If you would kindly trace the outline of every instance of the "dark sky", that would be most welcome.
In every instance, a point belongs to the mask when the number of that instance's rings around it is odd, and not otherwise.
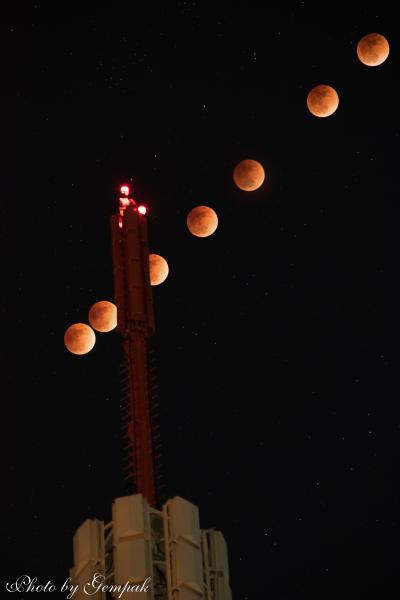
[[[127,492],[122,482],[119,374],[120,342],[117,333],[98,335],[95,349],[85,357],[71,356],[62,345],[65,328],[75,321],[87,321],[87,311],[96,300],[114,299],[109,218],[117,208],[117,185],[133,177],[135,197],[149,206],[150,251],[164,255],[170,266],[168,281],[154,289],[157,331],[153,341],[157,356],[166,495],[181,495],[199,506],[202,527],[220,527],[228,542],[233,600],[398,597],[398,580],[400,408],[389,383],[393,362],[386,342],[396,314],[392,296],[398,228],[400,118],[398,19],[388,3],[355,3],[352,7],[304,2],[233,6],[184,1],[144,10],[140,3],[108,3],[102,7],[40,2],[17,5],[0,19],[2,76],[1,171],[1,266],[3,289],[1,306],[2,400],[1,535],[6,557],[1,566],[1,587],[23,572],[61,585],[72,563],[72,534],[87,517],[110,519],[112,499]],[[387,62],[371,69],[359,63],[354,50],[361,36],[376,31],[386,36],[392,48]],[[337,113],[323,120],[311,116],[305,105],[308,90],[323,82],[336,88],[341,101]],[[245,193],[234,187],[232,168],[244,158],[260,160],[267,172],[266,184],[257,192]],[[186,227],[187,212],[200,203],[216,209],[220,223],[215,235],[203,240],[191,236]]]

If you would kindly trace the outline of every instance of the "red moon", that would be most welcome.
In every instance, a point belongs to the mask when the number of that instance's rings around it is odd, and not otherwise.
[[[72,353],[78,355],[83,355],[88,353],[94,347],[96,339],[93,329],[88,325],[81,323],[77,323],[70,326],[66,331],[64,337],[64,342],[67,349]]]
[[[169,269],[167,261],[161,256],[156,254],[149,254],[149,264],[150,282],[152,286],[158,285],[164,282],[167,277],[169,273]]]
[[[99,301],[92,306],[89,312],[88,317],[90,325],[96,330],[100,332],[108,332],[114,329],[117,324],[117,307],[113,303],[106,301]]]
[[[377,66],[383,63],[387,58],[390,50],[388,41],[383,35],[376,33],[370,33],[361,38],[357,46],[357,56],[362,63],[367,66]]]
[[[201,237],[207,237],[213,234],[217,228],[218,224],[218,218],[216,212],[208,206],[197,206],[190,211],[187,217],[187,226],[189,230],[194,236]]]
[[[307,106],[309,110],[314,116],[321,117],[327,117],[333,114],[337,110],[339,103],[339,97],[335,89],[328,85],[318,85],[310,91],[307,97]]]
[[[265,172],[263,167],[257,160],[247,159],[238,163],[235,168],[233,174],[233,178],[235,183],[241,190],[249,192],[254,191],[261,187],[265,179]]]

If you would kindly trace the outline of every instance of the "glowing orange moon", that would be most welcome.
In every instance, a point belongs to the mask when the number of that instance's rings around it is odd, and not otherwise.
[[[307,97],[307,106],[309,110],[314,116],[321,117],[327,117],[333,114],[337,110],[339,103],[339,97],[335,89],[328,85],[318,85],[310,91]]]
[[[241,190],[249,192],[256,190],[261,187],[265,179],[265,172],[263,166],[258,161],[250,159],[246,159],[237,164],[233,172],[233,178],[235,183]]]
[[[209,207],[205,206],[197,206],[190,211],[187,217],[187,226],[189,230],[194,236],[201,237],[207,237],[213,234],[217,228],[218,224],[218,217],[215,211]]]
[[[72,353],[78,355],[82,355],[88,353],[94,347],[96,339],[93,329],[88,325],[81,323],[77,323],[70,326],[66,331],[64,337],[64,342],[67,349]]]
[[[106,301],[100,301],[91,306],[88,317],[90,325],[96,330],[100,332],[108,332],[114,329],[117,324],[117,307],[113,303]]]
[[[149,254],[149,262],[150,282],[152,286],[161,284],[167,277],[169,273],[169,267],[167,262],[162,256],[155,254]]]
[[[377,66],[383,63],[387,58],[390,50],[388,41],[383,35],[376,33],[370,33],[361,38],[357,46],[357,55],[359,59],[364,65],[371,66]]]

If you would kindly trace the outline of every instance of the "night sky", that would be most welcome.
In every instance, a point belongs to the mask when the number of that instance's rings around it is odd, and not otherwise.
[[[98,300],[114,300],[109,216],[117,209],[117,186],[132,179],[135,199],[148,204],[150,250],[167,258],[171,272],[165,283],[153,288],[156,316],[155,336],[166,496],[180,495],[199,506],[202,528],[217,526],[228,542],[233,600],[398,597],[398,580],[400,408],[389,383],[393,361],[387,346],[395,315],[394,289],[399,211],[399,28],[395,6],[357,3],[350,7],[304,2],[233,6],[184,1],[159,7],[113,2],[100,7],[38,2],[18,4],[0,19],[2,68],[1,179],[1,403],[2,407],[1,526],[2,543],[1,590],[23,572],[62,585],[72,563],[72,534],[87,517],[110,520],[112,499],[129,492],[123,483],[119,368],[122,353],[118,333],[98,334],[94,351],[80,358],[69,353],[63,343],[64,330],[75,321],[87,322],[87,310]],[[378,68],[365,67],[356,57],[356,44],[363,35],[377,31],[390,41],[390,58]],[[336,88],[341,102],[335,114],[325,119],[312,116],[305,105],[309,89],[323,82]],[[237,162],[250,157],[263,163],[267,178],[261,189],[247,194],[234,185],[231,174]],[[188,211],[200,203],[216,210],[220,222],[216,234],[202,240],[191,235],[185,226]]]

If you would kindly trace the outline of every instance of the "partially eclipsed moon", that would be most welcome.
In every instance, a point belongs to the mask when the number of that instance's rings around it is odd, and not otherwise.
[[[168,275],[169,271],[168,263],[162,256],[155,254],[149,254],[149,262],[150,282],[152,286],[158,285],[165,281]]]
[[[257,160],[247,159],[238,163],[235,168],[233,174],[233,178],[235,183],[241,190],[249,192],[254,191],[261,187],[265,179],[265,172],[263,167]]]
[[[213,234],[217,228],[218,224],[218,218],[216,212],[208,206],[197,206],[190,211],[187,217],[187,227],[192,234],[198,237],[207,237]]]
[[[371,33],[366,35],[358,42],[357,49],[357,55],[359,59],[364,65],[371,66],[377,66],[383,63],[387,58],[390,50],[388,41],[383,35],[376,33]]]
[[[94,347],[96,339],[93,329],[88,325],[81,323],[77,323],[70,326],[66,331],[64,337],[64,342],[67,349],[72,353],[78,355],[82,355],[88,353]]]
[[[328,85],[318,85],[310,91],[307,97],[307,106],[309,110],[314,116],[321,117],[327,117],[333,114],[337,110],[339,103],[339,97],[335,89]]]
[[[92,306],[89,312],[88,317],[90,325],[96,330],[100,332],[108,332],[114,329],[117,324],[117,307],[112,303],[108,301],[99,301]]]

